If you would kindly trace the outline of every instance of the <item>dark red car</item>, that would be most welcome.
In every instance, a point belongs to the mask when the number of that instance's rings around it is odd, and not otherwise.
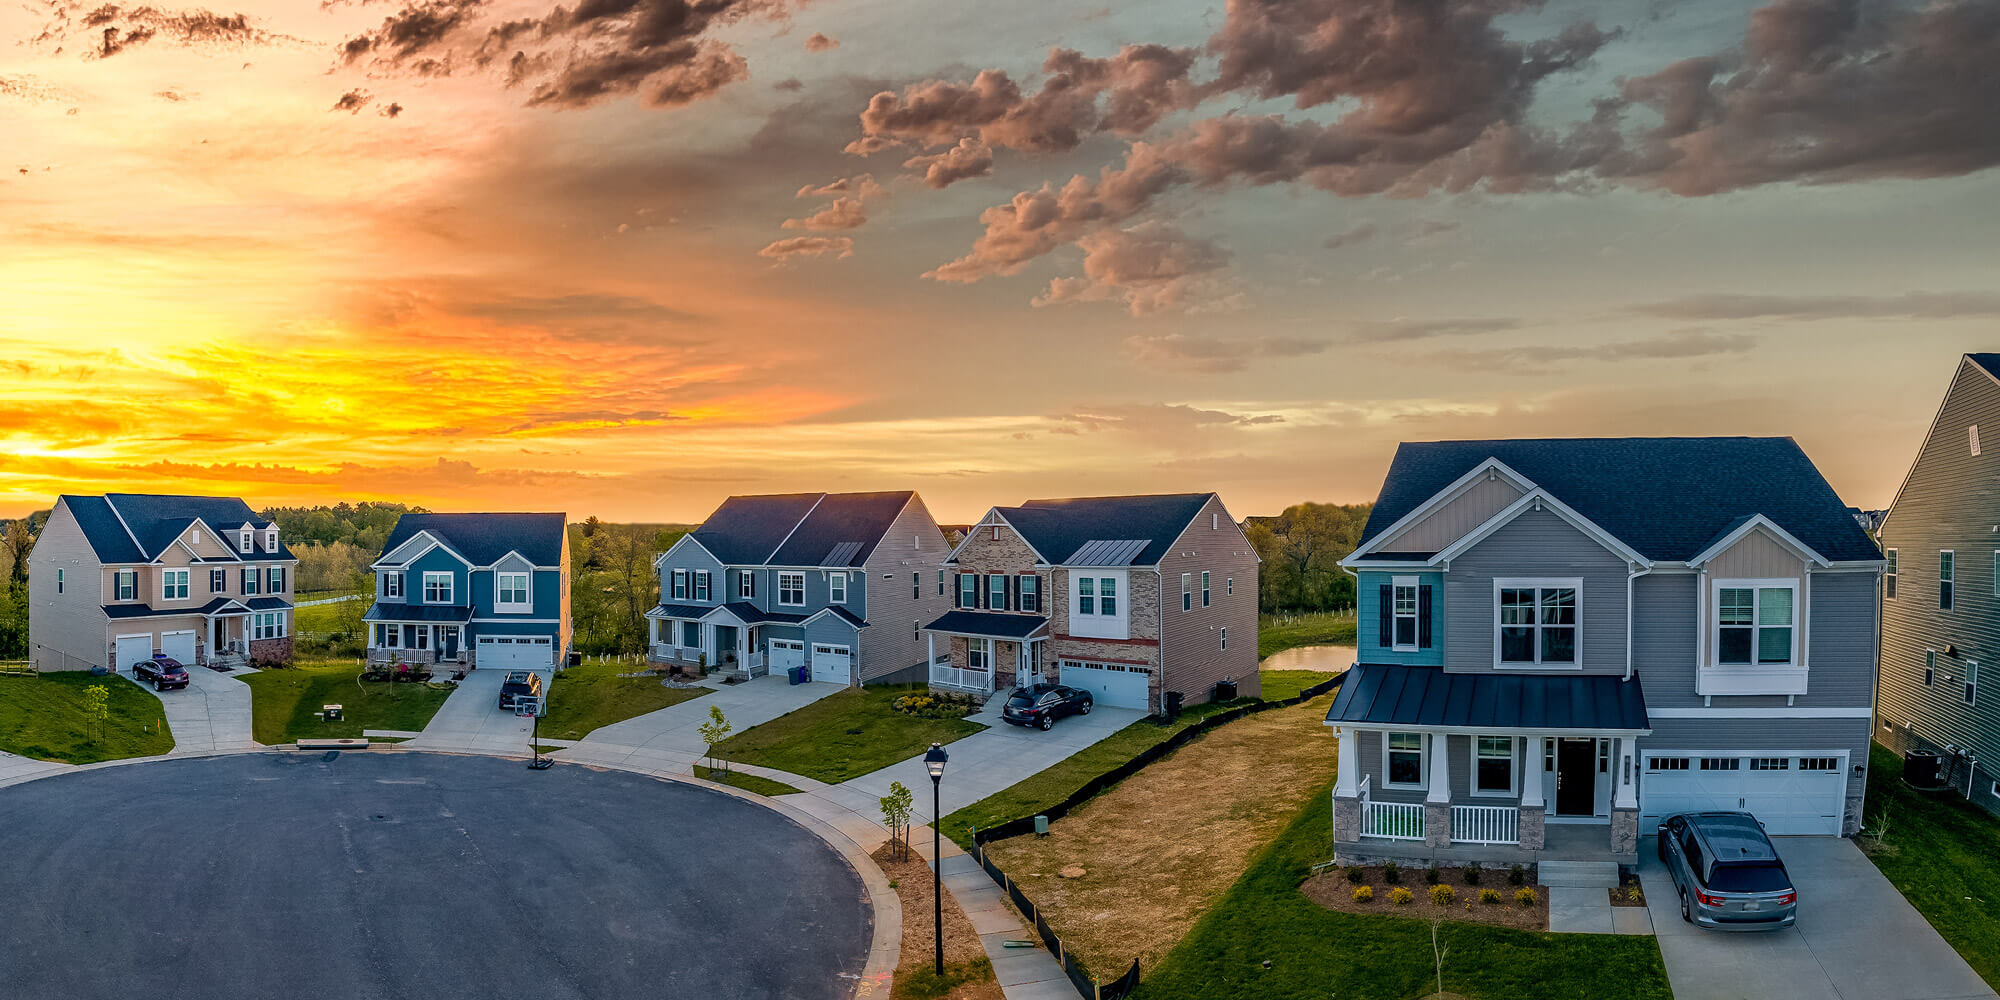
[[[175,659],[161,655],[155,655],[152,659],[138,663],[134,668],[135,679],[150,682],[158,692],[173,688],[187,688],[191,680],[185,667]]]

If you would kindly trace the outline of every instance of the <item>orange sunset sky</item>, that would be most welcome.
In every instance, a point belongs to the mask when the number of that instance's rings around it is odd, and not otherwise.
[[[178,491],[243,495],[254,504],[388,498],[444,509],[559,509],[617,520],[698,520],[729,492],[917,488],[946,522],[1031,496],[1219,489],[1240,517],[1303,500],[1369,500],[1400,439],[1691,433],[1794,435],[1852,505],[1887,505],[1962,352],[1998,348],[2000,7],[1989,0],[1532,3],[1525,0],[1244,0],[1097,5],[1049,0],[581,0],[254,0],[213,9],[26,2],[0,11],[0,327],[0,517],[46,507],[57,492]]]

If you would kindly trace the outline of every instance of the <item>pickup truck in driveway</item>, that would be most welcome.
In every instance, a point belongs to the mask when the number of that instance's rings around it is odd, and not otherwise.
[[[190,683],[190,677],[184,666],[172,658],[157,655],[151,659],[140,662],[133,667],[135,679],[153,684],[156,691],[163,691],[172,688],[187,688]]]

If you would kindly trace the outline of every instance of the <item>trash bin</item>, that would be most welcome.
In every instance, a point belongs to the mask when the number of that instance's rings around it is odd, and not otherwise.
[[[1167,691],[1165,695],[1165,716],[1170,721],[1177,720],[1180,713],[1183,701],[1183,693],[1178,691]]]
[[[789,684],[798,685],[806,682],[806,674],[807,668],[803,667],[793,667],[788,669]]]

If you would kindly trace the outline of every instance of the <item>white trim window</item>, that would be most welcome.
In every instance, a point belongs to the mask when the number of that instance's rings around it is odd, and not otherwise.
[[[1415,651],[1419,649],[1419,583],[1415,576],[1400,576],[1393,578],[1391,591],[1392,599],[1392,648],[1398,651]]]
[[[805,602],[805,574],[801,572],[779,572],[777,576],[777,603],[782,606],[803,606]]]
[[[701,570],[694,573],[694,600],[698,602],[707,602],[711,600],[711,571]]]
[[[739,597],[746,600],[755,599],[755,574],[749,570],[739,571]]]
[[[829,602],[834,603],[845,604],[847,600],[847,574],[843,572],[835,572],[828,574]]]
[[[986,576],[987,592],[987,608],[996,611],[1003,611],[1008,610],[1008,578],[1006,574],[993,573]]]
[[[277,594],[284,594],[286,582],[285,575],[285,568],[281,566],[270,566],[268,570],[268,593]]]
[[[114,573],[115,601],[127,601],[136,600],[137,572],[133,570],[119,570]]]
[[[287,615],[281,611],[258,613],[252,615],[252,638],[256,640],[283,638],[287,633]]]
[[[990,669],[991,660],[990,645],[990,640],[982,638],[967,638],[967,669],[984,671]]]
[[[671,573],[671,596],[674,601],[685,601],[688,597],[688,571],[684,569],[673,569]]]
[[[1939,553],[1939,609],[1948,611],[1953,609],[1955,584],[1955,551],[1942,549]]]
[[[1504,579],[1495,579],[1495,667],[1548,667],[1568,669],[1581,669],[1581,641],[1580,612],[1581,578],[1529,579]]]
[[[1798,632],[1798,581],[1787,579],[1765,580],[1723,580],[1716,583],[1716,631],[1713,637],[1716,664],[1727,666],[1792,666],[1797,664]]]
[[[256,567],[246,567],[240,570],[241,590],[244,595],[254,595],[258,593],[262,575]]]
[[[960,573],[959,581],[958,608],[963,609],[973,609],[977,607],[977,599],[979,579],[978,574],[968,573]]]
[[[1211,571],[1202,571],[1201,576],[1201,581],[1202,607],[1209,607],[1211,603]]]
[[[404,594],[404,574],[398,570],[394,572],[384,572],[380,574],[382,594],[385,598],[402,598]]]
[[[1923,684],[1926,688],[1933,686],[1936,675],[1936,664],[1937,652],[1933,649],[1927,649],[1924,655]]]
[[[1183,572],[1181,576],[1182,598],[1182,610],[1186,612],[1192,610],[1192,573]]]
[[[1040,600],[1039,587],[1040,576],[1033,574],[1024,574],[1018,577],[1017,587],[1019,610],[1026,612],[1040,613],[1042,609]]]
[[[447,571],[427,571],[423,573],[424,604],[451,604],[454,598],[455,585],[452,572]]]
[[[1383,732],[1384,746],[1383,781],[1385,787],[1412,788],[1425,788],[1425,735],[1418,733]]]
[[[1518,770],[1515,765],[1515,738],[1510,736],[1474,736],[1471,748],[1472,794],[1478,796],[1504,797],[1518,794]]]
[[[167,569],[162,571],[162,600],[187,600],[190,594],[190,569]]]
[[[495,611],[506,613],[524,613],[533,611],[532,601],[531,574],[526,572],[498,572],[495,576]]]
[[[278,549],[278,530],[274,527],[266,530],[266,547],[267,551],[275,553]]]
[[[1219,649],[1223,651],[1227,651],[1227,631],[1226,627],[1218,627],[1219,643]]]
[[[1965,666],[1962,700],[1965,705],[1971,706],[1976,705],[1977,684],[1979,668],[1978,663],[1968,661]]]
[[[1897,584],[1899,560],[1898,550],[1894,548],[1884,549],[1885,567],[1883,581],[1885,600],[1895,600],[1897,593]],[[1996,569],[2000,569],[2000,550],[1995,550]],[[1996,579],[1996,592],[2000,594],[2000,579]]]
[[[215,568],[210,570],[209,589],[210,594],[224,593],[227,588],[227,569]]]
[[[252,551],[253,545],[253,531],[246,527],[239,532],[239,553],[248,553]]]
[[[1233,577],[1229,577],[1225,579],[1225,594],[1232,597],[1234,593],[1233,582]]]
[[[374,627],[375,637],[375,647],[382,649],[396,649],[401,647],[401,625],[377,623]]]

